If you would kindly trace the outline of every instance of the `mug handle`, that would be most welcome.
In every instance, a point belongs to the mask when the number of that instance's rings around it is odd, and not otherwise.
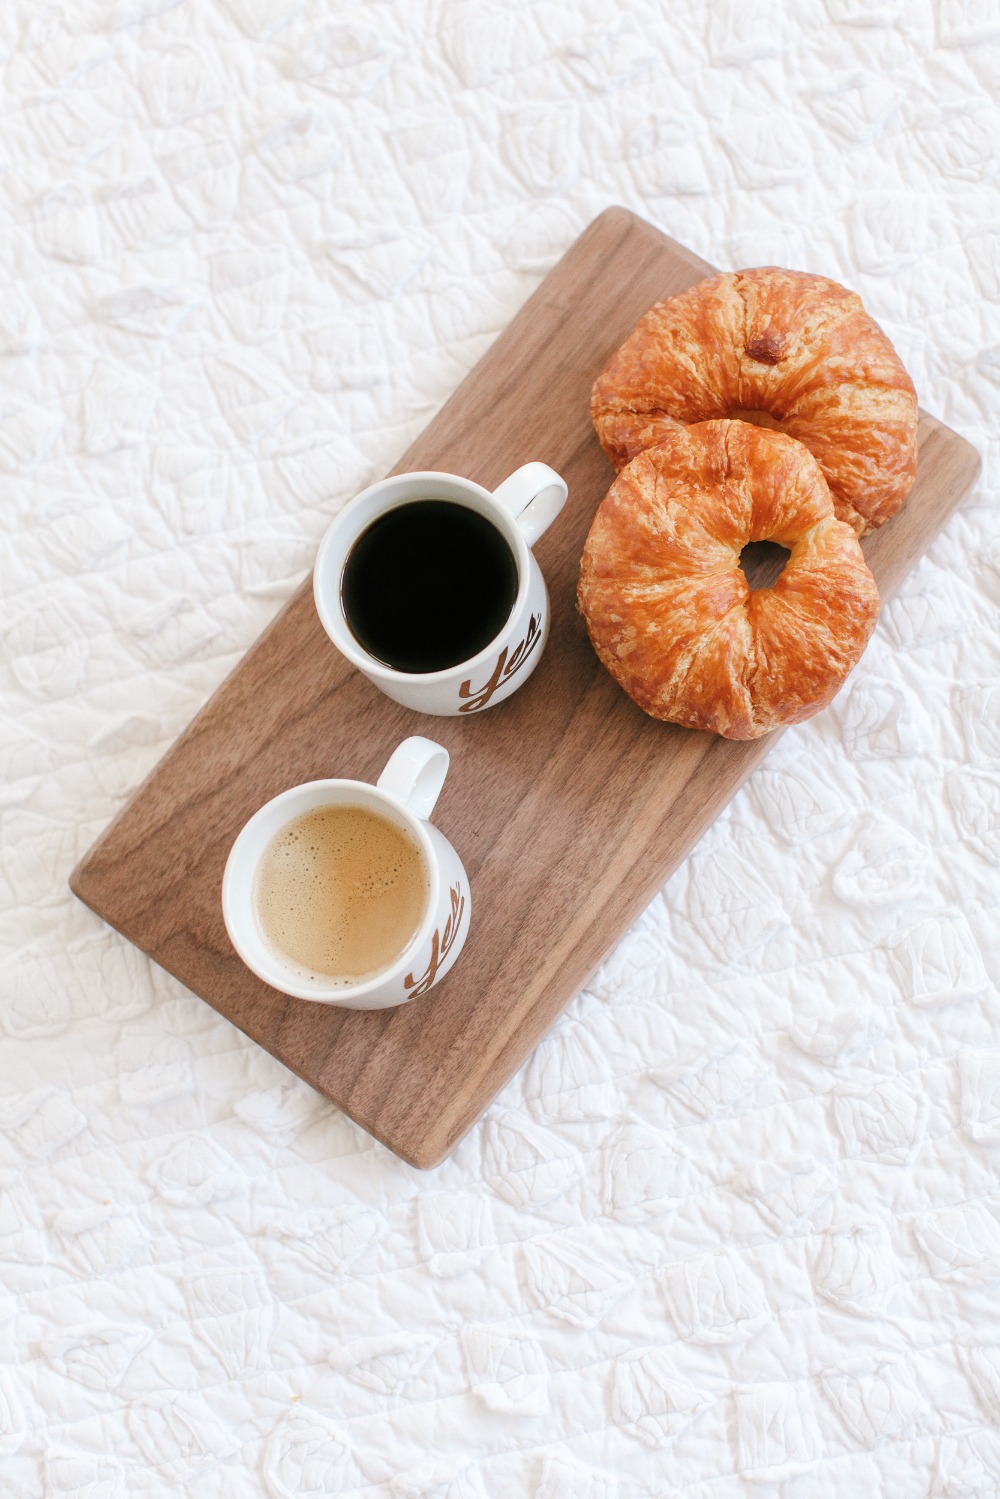
[[[529,546],[534,544],[559,514],[567,498],[568,488],[561,476],[548,465],[538,461],[525,464],[509,476],[493,493],[493,497],[515,520]]]
[[[403,741],[392,754],[376,784],[378,788],[402,802],[409,812],[420,818],[428,819],[432,813],[448,772],[450,760],[449,752],[442,746],[422,736],[412,736]]]

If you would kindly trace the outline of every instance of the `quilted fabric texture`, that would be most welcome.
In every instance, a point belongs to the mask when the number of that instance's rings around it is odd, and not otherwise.
[[[997,535],[1000,242],[996,205],[1000,16],[989,0],[757,0],[510,3],[306,0],[8,0],[2,7],[5,289],[2,301],[3,876],[0,1107],[0,1454],[6,1499],[348,1495],[374,1499],[729,1499],[743,1493],[985,1499],[1000,1492],[1000,930],[1000,552]],[[305,574],[331,511],[388,469],[579,231],[610,202],[626,203],[723,268],[774,261],[829,274],[858,289],[895,341],[927,407],[973,439],[988,459],[983,483],[888,608],[862,665],[831,710],[785,738],[452,1160],[426,1176],[402,1165],[76,903],[65,887],[71,866]]]

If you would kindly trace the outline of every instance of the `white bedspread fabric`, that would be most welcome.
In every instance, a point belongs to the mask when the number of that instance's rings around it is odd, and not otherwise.
[[[0,916],[0,1451],[4,1497],[304,1499],[728,1499],[737,1496],[987,1499],[1000,1493],[1000,561],[996,508],[1000,366],[1000,12],[991,0],[720,0],[716,3],[394,0],[6,0],[1,9],[4,289],[1,304],[3,910]],[[451,1160],[429,1174],[402,1164],[76,902],[65,884],[74,863],[307,572],[330,513],[392,465],[587,222],[620,201],[724,268],[772,262],[831,274],[858,289],[895,341],[927,407],[974,441],[986,459],[983,481],[886,610],[864,661],[829,712],[786,736]]]

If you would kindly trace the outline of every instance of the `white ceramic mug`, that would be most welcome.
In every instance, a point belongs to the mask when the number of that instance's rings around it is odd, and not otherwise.
[[[321,623],[335,646],[372,682],[394,700],[417,711],[440,716],[470,715],[498,704],[523,685],[539,661],[549,632],[549,600],[544,580],[531,548],[560,512],[568,495],[565,481],[549,466],[535,461],[516,470],[492,493],[472,481],[449,473],[430,471],[407,473],[378,482],[351,500],[332,522],[321,543],[314,571],[314,596]],[[354,542],[378,517],[409,502],[430,498],[450,501],[467,506],[487,518],[507,540],[517,565],[518,587],[515,601],[503,629],[486,647],[466,661],[438,672],[414,673],[395,670],[370,655],[353,635],[344,612],[341,594],[342,572]]]
[[[447,775],[449,751],[425,738],[413,736],[400,743],[375,785],[348,779],[315,780],[286,790],[261,807],[244,826],[230,852],[222,884],[222,908],[229,937],[244,963],[267,984],[293,997],[358,1009],[376,1009],[396,1006],[426,993],[448,973],[465,944],[472,910],[468,878],[458,855],[441,833],[428,821]],[[256,909],[255,876],[268,842],[290,821],[317,808],[334,805],[364,806],[404,828],[423,853],[429,893],[423,918],[409,945],[392,965],[355,985],[318,976],[308,977],[286,964],[263,936]]]

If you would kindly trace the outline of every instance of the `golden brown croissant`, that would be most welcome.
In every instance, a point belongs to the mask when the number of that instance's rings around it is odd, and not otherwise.
[[[781,430],[803,442],[818,460],[833,496],[836,513],[860,534],[879,526],[901,507],[916,473],[917,400],[913,385],[887,337],[865,310],[859,297],[834,281],[819,276],[768,267],[714,276],[651,307],[592,387],[592,415],[602,445],[618,470],[643,449],[659,442],[678,426],[730,416]]]
[[[596,513],[583,554],[577,598],[597,655],[624,690],[651,716],[747,740],[811,716],[829,702],[862,654],[878,616],[879,595],[852,528],[835,517],[830,494],[817,462],[799,441],[740,421],[716,420],[674,430],[660,445],[642,452],[620,472]],[[739,562],[745,544],[766,538],[789,549],[791,555],[775,584],[752,592]]]

